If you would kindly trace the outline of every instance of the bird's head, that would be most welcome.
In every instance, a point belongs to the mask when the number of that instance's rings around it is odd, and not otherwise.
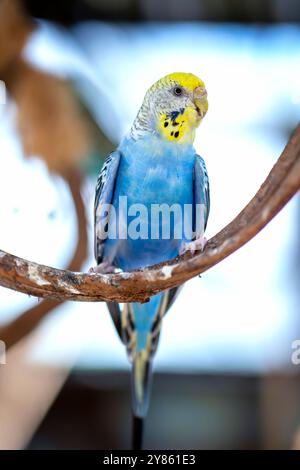
[[[196,76],[190,73],[173,73],[164,77],[152,85],[147,92],[132,129],[132,133],[137,135],[150,132],[151,133],[157,133],[163,138],[169,141],[175,141],[179,143],[192,143],[195,136],[195,131],[208,110],[207,92],[203,81]]]

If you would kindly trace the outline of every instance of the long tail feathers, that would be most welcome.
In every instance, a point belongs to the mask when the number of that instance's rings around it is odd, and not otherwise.
[[[140,418],[144,418],[147,413],[149,405],[150,392],[151,388],[152,368],[151,360],[147,357],[147,353],[145,351],[141,351],[136,353],[133,359],[132,370],[131,382],[132,380],[132,400],[133,414]]]
[[[114,323],[118,333],[122,341],[126,346],[129,357],[132,363],[132,375],[131,379],[132,387],[132,402],[133,414],[138,418],[143,419],[146,415],[148,410],[151,386],[152,366],[152,359],[157,347],[159,338],[161,323],[163,317],[175,299],[181,287],[174,288],[154,296],[146,304],[135,303],[125,304],[121,310],[119,303],[111,302],[107,304]]]
[[[164,310],[161,308],[165,295],[163,292],[152,297],[149,302],[143,304],[137,303],[130,304],[128,312],[132,320],[132,329],[129,333],[130,340],[128,344],[128,352],[132,362],[132,402],[133,412],[135,416],[142,418],[146,416],[149,404],[150,389],[151,387],[152,358],[157,346],[159,336],[161,321]]]

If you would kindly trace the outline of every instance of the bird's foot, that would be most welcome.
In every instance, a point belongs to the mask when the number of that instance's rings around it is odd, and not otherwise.
[[[180,256],[188,251],[190,251],[192,255],[197,251],[203,251],[207,243],[207,239],[204,237],[200,237],[188,243],[184,242],[183,243],[180,249]]]
[[[116,267],[111,264],[107,261],[103,261],[103,262],[96,266],[89,269],[89,273],[92,274],[107,274],[114,273],[116,269]]]

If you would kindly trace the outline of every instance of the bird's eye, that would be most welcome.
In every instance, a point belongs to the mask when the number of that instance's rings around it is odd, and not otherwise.
[[[182,95],[183,91],[181,87],[177,86],[175,88],[174,86],[173,92],[175,96],[179,96]]]

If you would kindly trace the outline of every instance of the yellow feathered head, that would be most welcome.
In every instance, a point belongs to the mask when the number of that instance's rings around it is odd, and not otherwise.
[[[150,87],[145,96],[143,104],[133,126],[142,131],[157,133],[167,140],[181,143],[186,142],[193,142],[196,129],[205,115],[208,109],[207,93],[204,82],[196,76],[190,73],[181,73],[177,72],[168,75],[159,80]]]

